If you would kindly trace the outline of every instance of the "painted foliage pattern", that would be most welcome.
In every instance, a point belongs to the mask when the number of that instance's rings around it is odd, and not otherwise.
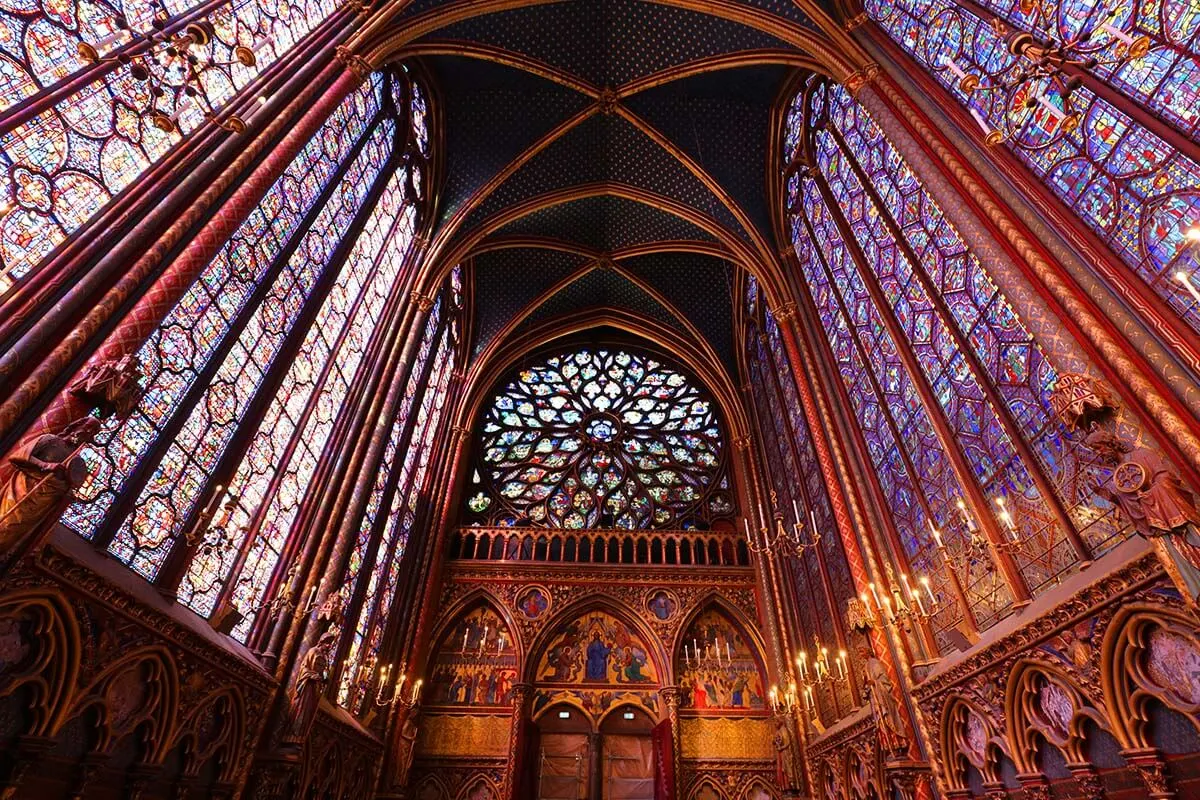
[[[512,635],[504,621],[490,608],[484,606],[467,613],[444,634],[432,666],[427,701],[431,706],[507,706],[511,704],[513,684],[517,681],[517,656]]]
[[[1181,269],[1194,281],[1200,252],[1186,240],[1185,231],[1200,218],[1200,166],[1127,113],[1084,87],[1073,95],[1070,110],[1080,115],[1078,128],[1069,132],[1042,106],[1033,112],[1020,111],[1024,96],[990,88],[1002,86],[1020,67],[990,22],[951,0],[867,0],[865,11],[967,108],[1009,136],[1006,145],[1022,161],[1188,323],[1200,331],[1200,308],[1185,287],[1172,278]],[[1093,34],[1087,46],[1098,50],[1112,44],[1112,34],[1102,28],[1104,10],[1116,11],[1110,27],[1148,36],[1153,46],[1147,57],[1095,68],[1097,74],[1134,102],[1194,139],[1200,114],[1200,7],[1189,0],[1129,0],[1111,5],[1075,0],[1059,4],[1019,3],[1012,0],[983,0],[984,12],[997,15],[1015,28],[1045,27],[1040,17],[1042,5],[1059,10],[1048,26],[1065,39],[1085,31]],[[980,77],[982,89],[966,95],[952,71],[950,62]],[[1049,101],[1060,110],[1064,103],[1053,91]]]
[[[4,125],[0,137],[0,201],[5,209],[0,215],[0,296],[27,275],[54,247],[84,224],[180,141],[180,134],[162,132],[141,115],[156,106],[146,84],[134,80],[129,64],[107,64],[20,126]],[[77,52],[80,42],[96,45],[102,57],[124,51],[133,40],[117,26],[121,20],[138,37],[150,30],[152,21],[208,20],[213,26],[213,40],[197,55],[218,65],[204,70],[204,87],[219,108],[337,9],[335,0],[303,0],[293,3],[270,0],[235,0],[207,5],[188,0],[82,0],[71,4],[46,0],[15,0],[0,4],[0,121],[12,109],[43,101],[50,92],[88,68]],[[200,103],[174,104],[170,97],[156,101],[159,109],[175,117],[185,136],[200,126],[204,119]],[[256,66],[237,64],[232,51],[239,45],[255,48]],[[177,70],[166,75],[172,92],[183,84]]]
[[[501,390],[483,416],[481,461],[491,489],[479,491],[467,501],[472,514],[506,524],[575,528],[656,528],[689,527],[731,513],[731,502],[724,491],[716,491],[723,468],[723,438],[713,404],[681,373],[651,357],[616,349],[586,349],[552,357],[525,369]]]

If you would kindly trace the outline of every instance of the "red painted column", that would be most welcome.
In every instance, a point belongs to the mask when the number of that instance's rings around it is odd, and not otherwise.
[[[850,510],[839,479],[830,443],[826,437],[826,430],[822,422],[811,387],[807,380],[796,379],[804,412],[825,480],[838,532],[857,593],[867,593],[869,580],[863,555],[852,524]],[[883,632],[878,627],[870,629],[869,638],[875,655],[885,666],[893,686],[894,699],[900,707],[905,707],[906,703],[899,674]],[[806,363],[799,346],[794,328],[795,310],[791,307],[774,312],[780,327],[788,357],[794,365]],[[910,745],[910,755],[917,756],[915,735],[910,721],[905,714],[906,732]]]
[[[300,94],[293,105],[307,109],[278,144],[236,189],[213,217],[200,230],[133,307],[88,361],[89,366],[116,360],[135,353],[201,273],[206,265],[257,205],[273,183],[341,101],[353,91],[367,74],[362,62],[346,57],[350,63],[332,62],[313,83],[311,90]],[[161,260],[164,249],[170,246],[171,236],[165,236],[141,258],[63,342],[0,407],[0,435],[9,429],[47,387],[55,382],[86,343],[137,288]],[[63,390],[27,432],[33,434],[57,430],[88,413],[87,406]],[[173,228],[186,228],[197,221],[184,213]],[[263,148],[271,128],[254,142]],[[318,87],[333,79],[317,98]],[[253,158],[257,153],[252,146],[245,155]],[[231,179],[232,166],[224,176]]]

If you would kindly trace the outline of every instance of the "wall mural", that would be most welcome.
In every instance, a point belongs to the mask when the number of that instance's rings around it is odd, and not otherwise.
[[[766,678],[760,659],[754,647],[737,626],[723,613],[715,609],[705,609],[693,620],[684,635],[677,656],[677,672],[683,692],[682,707],[698,714],[727,714],[732,711],[766,713]]]
[[[625,623],[604,612],[594,611],[563,625],[554,633],[538,667],[537,675],[539,684],[608,686],[657,685],[658,677],[649,650],[636,632]]]
[[[432,706],[469,706],[474,707],[507,706],[511,705],[512,687],[517,680],[517,656],[511,632],[496,612],[484,605],[468,612],[444,634],[431,670],[428,704]]]

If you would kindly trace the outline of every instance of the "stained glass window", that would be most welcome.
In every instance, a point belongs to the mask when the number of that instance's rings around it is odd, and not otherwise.
[[[1050,414],[1049,394],[1058,373],[983,267],[873,120],[842,87],[824,87],[810,96],[807,144],[818,170],[790,181],[793,245],[910,565],[933,580],[943,597],[951,599],[946,572],[929,536],[931,523],[952,536],[970,536],[970,525],[958,507],[964,493],[948,447],[955,448],[984,496],[1005,501],[1021,538],[1030,544],[1018,553],[1018,566],[1034,589],[1055,579],[1078,561],[1066,534],[1078,532],[1097,554],[1121,540],[1111,507],[1094,497],[1091,488],[1103,473],[1079,441],[1069,438]],[[990,563],[967,564],[960,578],[980,623],[986,624],[1005,613],[1012,599]],[[934,627],[941,631],[959,622],[952,602],[942,604]],[[1061,511],[1053,511],[1040,487],[1048,488]],[[938,417],[951,438],[938,436]],[[1032,460],[1021,457],[1018,445],[1027,447]]]
[[[1182,269],[1195,282],[1200,253],[1186,238],[1188,228],[1200,222],[1200,163],[1167,142],[1154,117],[1194,140],[1200,118],[1200,7],[1187,0],[1135,0],[1110,7],[1087,0],[1048,4],[1058,14],[1043,21],[1042,3],[984,0],[978,5],[942,0],[866,0],[865,10],[898,44],[929,71],[986,128],[1005,136],[1006,145],[1135,272],[1192,326],[1200,331],[1200,308],[1174,275]],[[1088,32],[1087,50],[1105,55],[1068,102],[1043,82],[1035,88],[1047,98],[1032,111],[1023,110],[1027,91],[1006,88],[1021,65],[1011,53],[994,20],[1021,31],[1048,28],[1066,40]],[[1111,58],[1115,34],[1148,37],[1151,47],[1148,56]],[[968,93],[963,86],[964,73],[980,78],[980,87]],[[1069,111],[1079,125],[1062,124]],[[1116,11],[1112,20],[1105,20],[1105,9]],[[1139,105],[1146,114],[1131,113]]]
[[[98,469],[82,492],[90,501],[73,505],[64,519],[85,536],[110,535],[109,551],[148,578],[155,578],[168,555],[187,545],[190,555],[176,596],[203,616],[225,603],[243,614],[234,636],[244,639],[267,599],[264,593],[284,551],[308,487],[312,485],[344,403],[391,297],[403,283],[417,220],[409,172],[396,151],[414,138],[412,129],[398,130],[398,122],[414,118],[397,110],[410,95],[404,80],[391,74],[377,74],[343,104],[303,150],[141,349],[150,387],[137,410],[125,422],[109,426],[86,456]],[[363,564],[361,548],[356,548],[347,579],[354,583]],[[368,508],[367,535],[380,511],[381,495]],[[387,535],[388,548],[395,549],[395,525]],[[217,486],[217,475],[229,475],[227,486]]]
[[[480,446],[480,483],[467,501],[471,518],[496,524],[574,528],[665,528],[709,525],[715,517],[728,515],[732,505],[718,485],[725,465],[722,429],[711,402],[686,375],[654,357],[617,348],[580,349],[543,359],[521,371],[499,390],[483,417]]]
[[[382,524],[383,528],[365,591],[364,601],[353,630],[348,657],[348,667],[344,669],[338,702],[355,708],[362,698],[354,689],[370,680],[370,669],[362,669],[376,659],[386,619],[394,593],[400,562],[407,541],[408,527],[400,524],[411,492],[412,463],[421,447],[425,433],[420,423],[427,421],[427,417],[413,421],[413,409],[418,397],[424,398],[445,390],[449,370],[443,368],[435,374],[439,362],[429,360],[442,326],[442,301],[440,297],[432,309],[426,324],[414,363],[405,386],[405,394],[390,433],[384,459],[387,468],[379,472],[362,521],[348,573],[352,584],[368,555],[373,530]],[[447,353],[443,346],[438,355],[445,357]]]
[[[155,22],[177,31],[190,21],[212,24],[211,43],[193,49],[200,63],[215,62],[203,76],[207,94],[219,109],[337,8],[335,0],[303,0],[293,3],[253,0],[203,4],[188,0],[154,0],[145,4],[89,0],[66,4],[43,0],[27,0],[0,7],[0,205],[0,296],[30,272],[51,250],[78,229],[180,141],[180,133],[162,131],[144,115],[157,104],[186,136],[204,120],[202,105],[195,101],[154,100],[147,84],[134,79],[131,65],[114,59],[134,47]],[[93,46],[106,61],[93,68],[78,54],[81,42]],[[233,54],[238,45],[253,48],[255,66],[244,66]],[[90,68],[92,77],[64,90],[64,84]],[[172,73],[168,84],[177,85],[178,77]]]
[[[79,494],[84,501],[69,507],[63,522],[89,538],[102,527],[127,484],[155,466],[146,458],[164,431],[170,430],[202,386],[209,405],[226,427],[236,424],[238,410],[245,407],[328,264],[326,257],[365,195],[369,177],[379,173],[391,145],[385,132],[372,124],[380,110],[378,81],[352,94],[289,165],[261,201],[137,353],[147,375],[146,390],[136,411],[124,422],[111,421],[97,437],[94,448],[85,452],[94,472]],[[145,575],[152,578],[170,545],[169,532],[180,510],[173,505],[174,481],[185,474],[182,453],[174,465],[160,463],[161,502],[139,504],[139,512],[123,526],[115,553]],[[249,360],[224,359],[227,375],[213,382],[212,359],[233,336]],[[313,213],[319,215],[307,234],[301,226]],[[186,484],[195,492],[201,482],[189,473]]]

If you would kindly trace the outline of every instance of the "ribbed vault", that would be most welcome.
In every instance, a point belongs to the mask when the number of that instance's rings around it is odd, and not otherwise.
[[[391,20],[359,35],[375,62],[414,58],[431,77],[442,119],[444,176],[436,190],[439,212],[427,254],[434,274],[464,263],[475,295],[472,350],[476,357],[506,337],[519,337],[558,319],[609,309],[621,309],[700,342],[733,372],[732,287],[740,269],[755,272],[770,290],[777,251],[769,210],[769,150],[778,99],[798,67],[842,77],[852,70],[848,48],[820,8],[783,0],[571,0],[548,2],[418,0],[403,7]]]

